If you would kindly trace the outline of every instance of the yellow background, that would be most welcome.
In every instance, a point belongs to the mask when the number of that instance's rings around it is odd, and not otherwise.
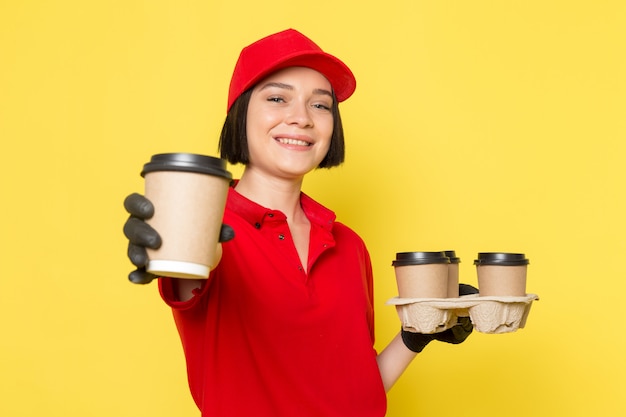
[[[433,342],[413,363],[389,395],[389,416],[558,416],[625,416],[626,348],[622,306],[626,291],[625,262],[626,53],[626,8],[623,1],[392,1],[377,2],[322,0],[315,2],[272,1],[0,0],[0,205],[0,416],[199,416],[187,390],[182,351],[168,308],[159,299],[156,285],[136,286],[125,279],[131,267],[125,255],[123,197],[144,187],[138,172],[152,153],[182,151],[215,154],[218,134],[225,115],[227,84],[240,48],[259,37],[292,26],[350,65],[359,81],[355,95],[342,106],[349,155],[343,167],[310,175],[304,190],[331,208],[367,241],[376,276],[377,348],[382,348],[400,328],[394,308],[384,304],[396,291],[391,261],[397,251],[454,249],[462,257],[461,280],[476,285],[473,259],[478,251],[520,251],[530,257],[528,291],[538,294],[525,329],[505,335],[474,334],[460,347]]]

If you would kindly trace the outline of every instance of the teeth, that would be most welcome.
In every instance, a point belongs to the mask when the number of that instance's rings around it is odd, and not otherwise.
[[[277,139],[280,143],[285,144],[294,145],[305,146],[309,146],[310,144],[308,142],[300,140],[287,138],[279,138]]]

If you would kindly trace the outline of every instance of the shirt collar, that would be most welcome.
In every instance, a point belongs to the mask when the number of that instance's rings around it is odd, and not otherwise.
[[[228,200],[226,205],[227,209],[239,215],[255,227],[260,229],[266,219],[271,218],[275,220],[281,219],[286,219],[286,217],[282,212],[264,207],[245,197],[236,191],[233,185],[229,190]],[[335,213],[314,200],[301,191],[300,198],[300,202],[305,214],[310,221],[322,228],[330,231],[336,218]]]

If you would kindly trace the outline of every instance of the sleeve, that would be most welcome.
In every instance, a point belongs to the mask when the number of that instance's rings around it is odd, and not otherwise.
[[[370,335],[373,345],[375,342],[375,328],[374,305],[374,294],[373,273],[371,261],[369,253],[363,242],[364,260],[364,278],[365,290],[367,298],[368,306],[367,305],[368,317],[367,316],[370,333]]]
[[[165,303],[174,310],[188,310],[192,309],[198,305],[200,301],[208,291],[210,278],[203,282],[201,288],[193,290],[194,297],[186,301],[182,301],[178,300],[176,287],[178,280],[177,278],[161,277],[158,281],[160,294]]]
[[[354,230],[339,222],[335,222],[333,228],[333,234],[345,251],[344,255],[349,256],[355,261],[351,270],[355,275],[356,279],[360,279],[363,291],[363,300],[368,328],[372,345],[375,343],[375,327],[374,304],[374,287],[373,270],[370,255],[364,241]]]

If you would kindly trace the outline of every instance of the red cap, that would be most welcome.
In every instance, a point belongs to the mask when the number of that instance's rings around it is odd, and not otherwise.
[[[350,69],[339,59],[325,52],[311,40],[299,32],[293,29],[287,30],[273,34],[259,40],[244,48],[241,52],[235,67],[230,83],[227,110],[229,110],[236,99],[244,92],[263,78],[278,70],[293,66],[301,66],[311,68],[321,73],[328,79],[339,102],[343,101],[350,97],[356,88],[356,80]]]

